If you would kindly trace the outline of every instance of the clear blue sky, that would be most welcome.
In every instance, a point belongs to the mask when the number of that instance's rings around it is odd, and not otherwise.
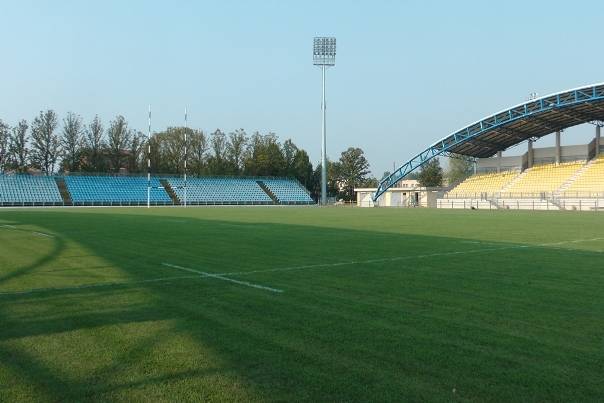
[[[430,143],[479,118],[524,100],[531,91],[543,94],[604,80],[604,54],[601,50],[603,3],[599,1],[455,1],[212,1],[199,2],[87,1],[2,1],[0,8],[0,118],[12,124],[22,117],[30,120],[42,109],[53,108],[62,115],[73,110],[88,120],[98,113],[105,122],[122,113],[134,128],[146,130],[147,104],[153,105],[153,130],[182,124],[184,106],[190,109],[190,125],[209,131],[243,129],[276,132],[283,141],[288,138],[309,151],[314,162],[320,156],[320,71],[311,64],[312,36],[333,34],[338,40],[337,66],[328,72],[328,155],[335,160],[348,145],[364,148],[376,176],[409,158]],[[562,143],[583,143],[593,135],[593,128],[586,126],[567,132]]]

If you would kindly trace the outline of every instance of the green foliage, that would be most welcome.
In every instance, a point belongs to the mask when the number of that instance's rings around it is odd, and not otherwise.
[[[125,168],[127,156],[125,152],[128,148],[132,133],[128,127],[128,125],[124,117],[119,114],[114,120],[110,122],[107,132],[108,142],[108,154],[111,168],[113,172],[118,172],[120,169]]]
[[[0,119],[0,173],[3,173],[9,164],[10,152],[9,154],[10,131],[10,127],[6,124]]]
[[[61,141],[63,161],[62,162],[62,170],[70,172],[74,172],[80,169],[81,162],[83,125],[81,117],[69,111],[63,122],[63,128]]]
[[[422,166],[420,172],[418,176],[418,180],[420,185],[426,187],[439,187],[443,185],[443,170],[441,166],[438,158],[436,158],[431,160]]]
[[[106,167],[104,155],[105,144],[104,139],[104,128],[98,115],[95,116],[91,122],[86,128],[84,138],[84,145],[81,153],[83,156],[82,170],[90,172],[102,172],[106,170]]]
[[[358,148],[350,147],[346,151],[342,152],[339,161],[338,170],[336,173],[337,177],[341,184],[343,191],[344,200],[352,200],[354,197],[354,188],[362,184],[364,184],[370,171],[369,168],[369,163],[366,158],[362,149]]]
[[[313,169],[312,164],[308,155],[305,150],[296,149],[295,155],[291,164],[290,172],[292,172],[287,174],[296,178],[308,189],[310,189],[312,185],[313,175]]]
[[[27,135],[28,125],[26,120],[21,120],[12,130],[9,142],[9,151],[8,166],[15,171],[21,173],[26,172],[29,165],[28,159],[29,155],[29,150],[27,146]]]
[[[59,139],[55,131],[58,125],[58,119],[56,113],[51,109],[46,111],[41,111],[37,117],[33,120],[31,130],[31,153],[30,157],[32,165],[48,175],[53,173],[60,151],[60,144]]]
[[[461,156],[457,156],[449,159],[449,168],[447,174],[448,183],[451,185],[459,183],[467,178],[472,175],[473,171],[473,159],[469,157]]]
[[[50,109],[36,117],[32,125],[32,136],[28,138],[28,124],[24,119],[12,128],[0,121],[0,172],[7,169],[25,173],[31,166],[49,174],[54,172],[55,163],[62,156],[60,169],[64,172],[87,172],[91,173],[116,172],[138,173],[147,171],[147,156],[150,160],[152,173],[184,174],[185,144],[185,131],[187,135],[187,172],[192,175],[229,176],[281,176],[294,177],[310,190],[315,198],[320,194],[320,165],[314,169],[307,152],[299,147],[289,138],[282,144],[275,133],[262,134],[257,131],[249,137],[243,128],[227,134],[218,129],[209,135],[200,130],[181,127],[169,127],[165,130],[153,133],[148,144],[146,134],[130,128],[125,118],[118,114],[105,128],[99,117],[95,116],[89,124],[85,125],[80,116],[70,111],[62,121],[61,138],[55,132],[58,126],[56,113]],[[367,177],[369,165],[361,149],[352,147],[343,152],[339,161],[329,164],[329,195],[351,199],[353,187],[376,183],[373,179]],[[27,146],[31,142],[31,151]]]

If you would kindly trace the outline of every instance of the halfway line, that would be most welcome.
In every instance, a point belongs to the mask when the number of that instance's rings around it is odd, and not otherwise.
[[[163,266],[169,267],[202,275],[202,276],[214,278],[229,282],[254,288],[268,291],[282,294],[283,290],[265,286],[244,281],[237,280],[227,277],[223,274],[215,274],[201,271],[168,263],[162,263]]]

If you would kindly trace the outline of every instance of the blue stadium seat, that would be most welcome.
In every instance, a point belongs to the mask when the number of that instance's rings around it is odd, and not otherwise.
[[[76,204],[92,204],[96,203],[117,204],[144,204],[147,200],[147,179],[143,177],[121,177],[99,176],[66,176],[64,179],[72,200]],[[160,182],[158,178],[151,178],[151,184],[150,201],[155,204],[167,204],[171,203],[171,199],[165,190],[161,186]]]
[[[62,198],[56,183],[53,177],[43,176],[21,175],[0,175],[0,203],[9,205],[12,204],[59,204],[63,202]]]
[[[301,186],[301,184],[295,180],[291,179],[262,179],[264,183],[278,199],[282,203],[289,204],[287,203],[296,204],[307,204],[314,203],[307,190]]]
[[[272,200],[260,187],[253,178],[223,178],[203,177],[201,178],[189,178],[187,181],[187,201],[192,203],[209,204],[272,204]],[[179,199],[183,202],[185,193],[184,184],[184,179],[180,178],[169,178],[167,180]]]

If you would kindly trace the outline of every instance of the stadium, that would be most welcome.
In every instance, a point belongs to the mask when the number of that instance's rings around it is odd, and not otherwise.
[[[53,72],[53,62],[29,72],[16,56],[11,59],[24,71],[0,100],[0,111],[13,125],[0,124],[0,188],[0,402],[516,402],[604,402],[604,231],[604,83],[561,86],[562,77],[539,82],[554,93],[529,99],[475,121],[494,105],[513,105],[526,85],[505,60],[481,62],[468,56],[485,35],[491,50],[497,36],[482,21],[491,8],[459,11],[459,4],[414,9],[391,1],[367,7],[287,4],[286,11],[258,2],[224,5],[150,6],[142,19],[131,4],[57,4],[63,14],[78,17],[58,28],[51,9],[30,16],[17,5],[7,6],[13,41],[40,56],[39,31],[30,42],[14,21],[53,21],[43,33],[69,49],[53,82],[27,91],[26,80],[39,82],[40,70]],[[303,74],[296,69],[295,37],[309,38],[297,23],[335,16],[343,13],[337,28],[358,39],[369,62],[333,81],[335,105],[327,143],[326,69],[335,66],[335,37],[314,37],[312,61],[322,72],[321,128],[318,111],[305,105],[318,100],[318,86],[306,94],[311,68],[309,46],[301,52],[307,64]],[[463,161],[463,175],[431,186],[420,177],[427,167],[440,161]],[[93,117],[86,126],[80,116],[67,111],[61,124],[53,110],[42,111],[30,122],[16,117],[65,98]],[[175,98],[185,97],[207,115],[191,124],[185,108],[184,125],[174,125]],[[573,80],[596,81],[586,64],[564,71]],[[401,160],[382,176],[374,177],[358,143],[370,151],[374,170]],[[375,89],[358,79],[378,65]],[[491,87],[482,93],[464,87],[480,83],[479,69]],[[516,61],[539,52],[516,43]],[[96,65],[106,44],[117,58]],[[153,132],[147,98],[153,99],[158,129]],[[396,46],[400,54],[380,60],[386,46]],[[225,122],[232,126],[211,133],[200,128]],[[401,123],[399,106],[416,105]],[[281,144],[271,125],[292,137]],[[349,68],[354,47],[343,40]],[[282,74],[273,68],[276,60],[291,68]],[[121,113],[130,109],[135,117],[130,127]],[[420,45],[407,45],[407,38],[420,33]],[[576,41],[588,23],[567,34]],[[398,105],[408,87],[420,90]],[[529,2],[521,4],[527,15],[538,15]],[[428,19],[436,33],[432,43],[426,28]],[[64,150],[61,157],[51,161],[52,148]],[[116,117],[103,127],[99,115]],[[468,31],[463,19],[483,28]],[[332,146],[346,149],[337,161]],[[472,122],[453,132],[442,128]],[[83,95],[72,89],[90,83]],[[260,128],[249,136],[241,127]],[[138,45],[154,56],[141,57]],[[414,83],[412,71],[426,76]],[[361,166],[346,176],[344,167]],[[598,13],[582,13],[588,21]]]
[[[377,189],[358,189],[357,201],[360,206],[407,206],[410,194],[422,194],[425,206],[444,208],[558,210],[604,210],[604,145],[601,140],[601,129],[604,116],[604,84],[594,84],[537,98],[496,113],[469,125],[436,142],[400,167],[382,181]],[[475,158],[475,174],[440,194],[419,189],[400,192],[406,176],[432,159],[443,155],[456,157],[461,156]],[[594,139],[588,144],[573,146],[561,146],[561,132],[567,128],[588,123],[595,127]],[[501,157],[504,150],[525,142],[528,146],[527,152],[518,156]],[[555,147],[535,148],[534,142],[548,135],[555,135]]]

